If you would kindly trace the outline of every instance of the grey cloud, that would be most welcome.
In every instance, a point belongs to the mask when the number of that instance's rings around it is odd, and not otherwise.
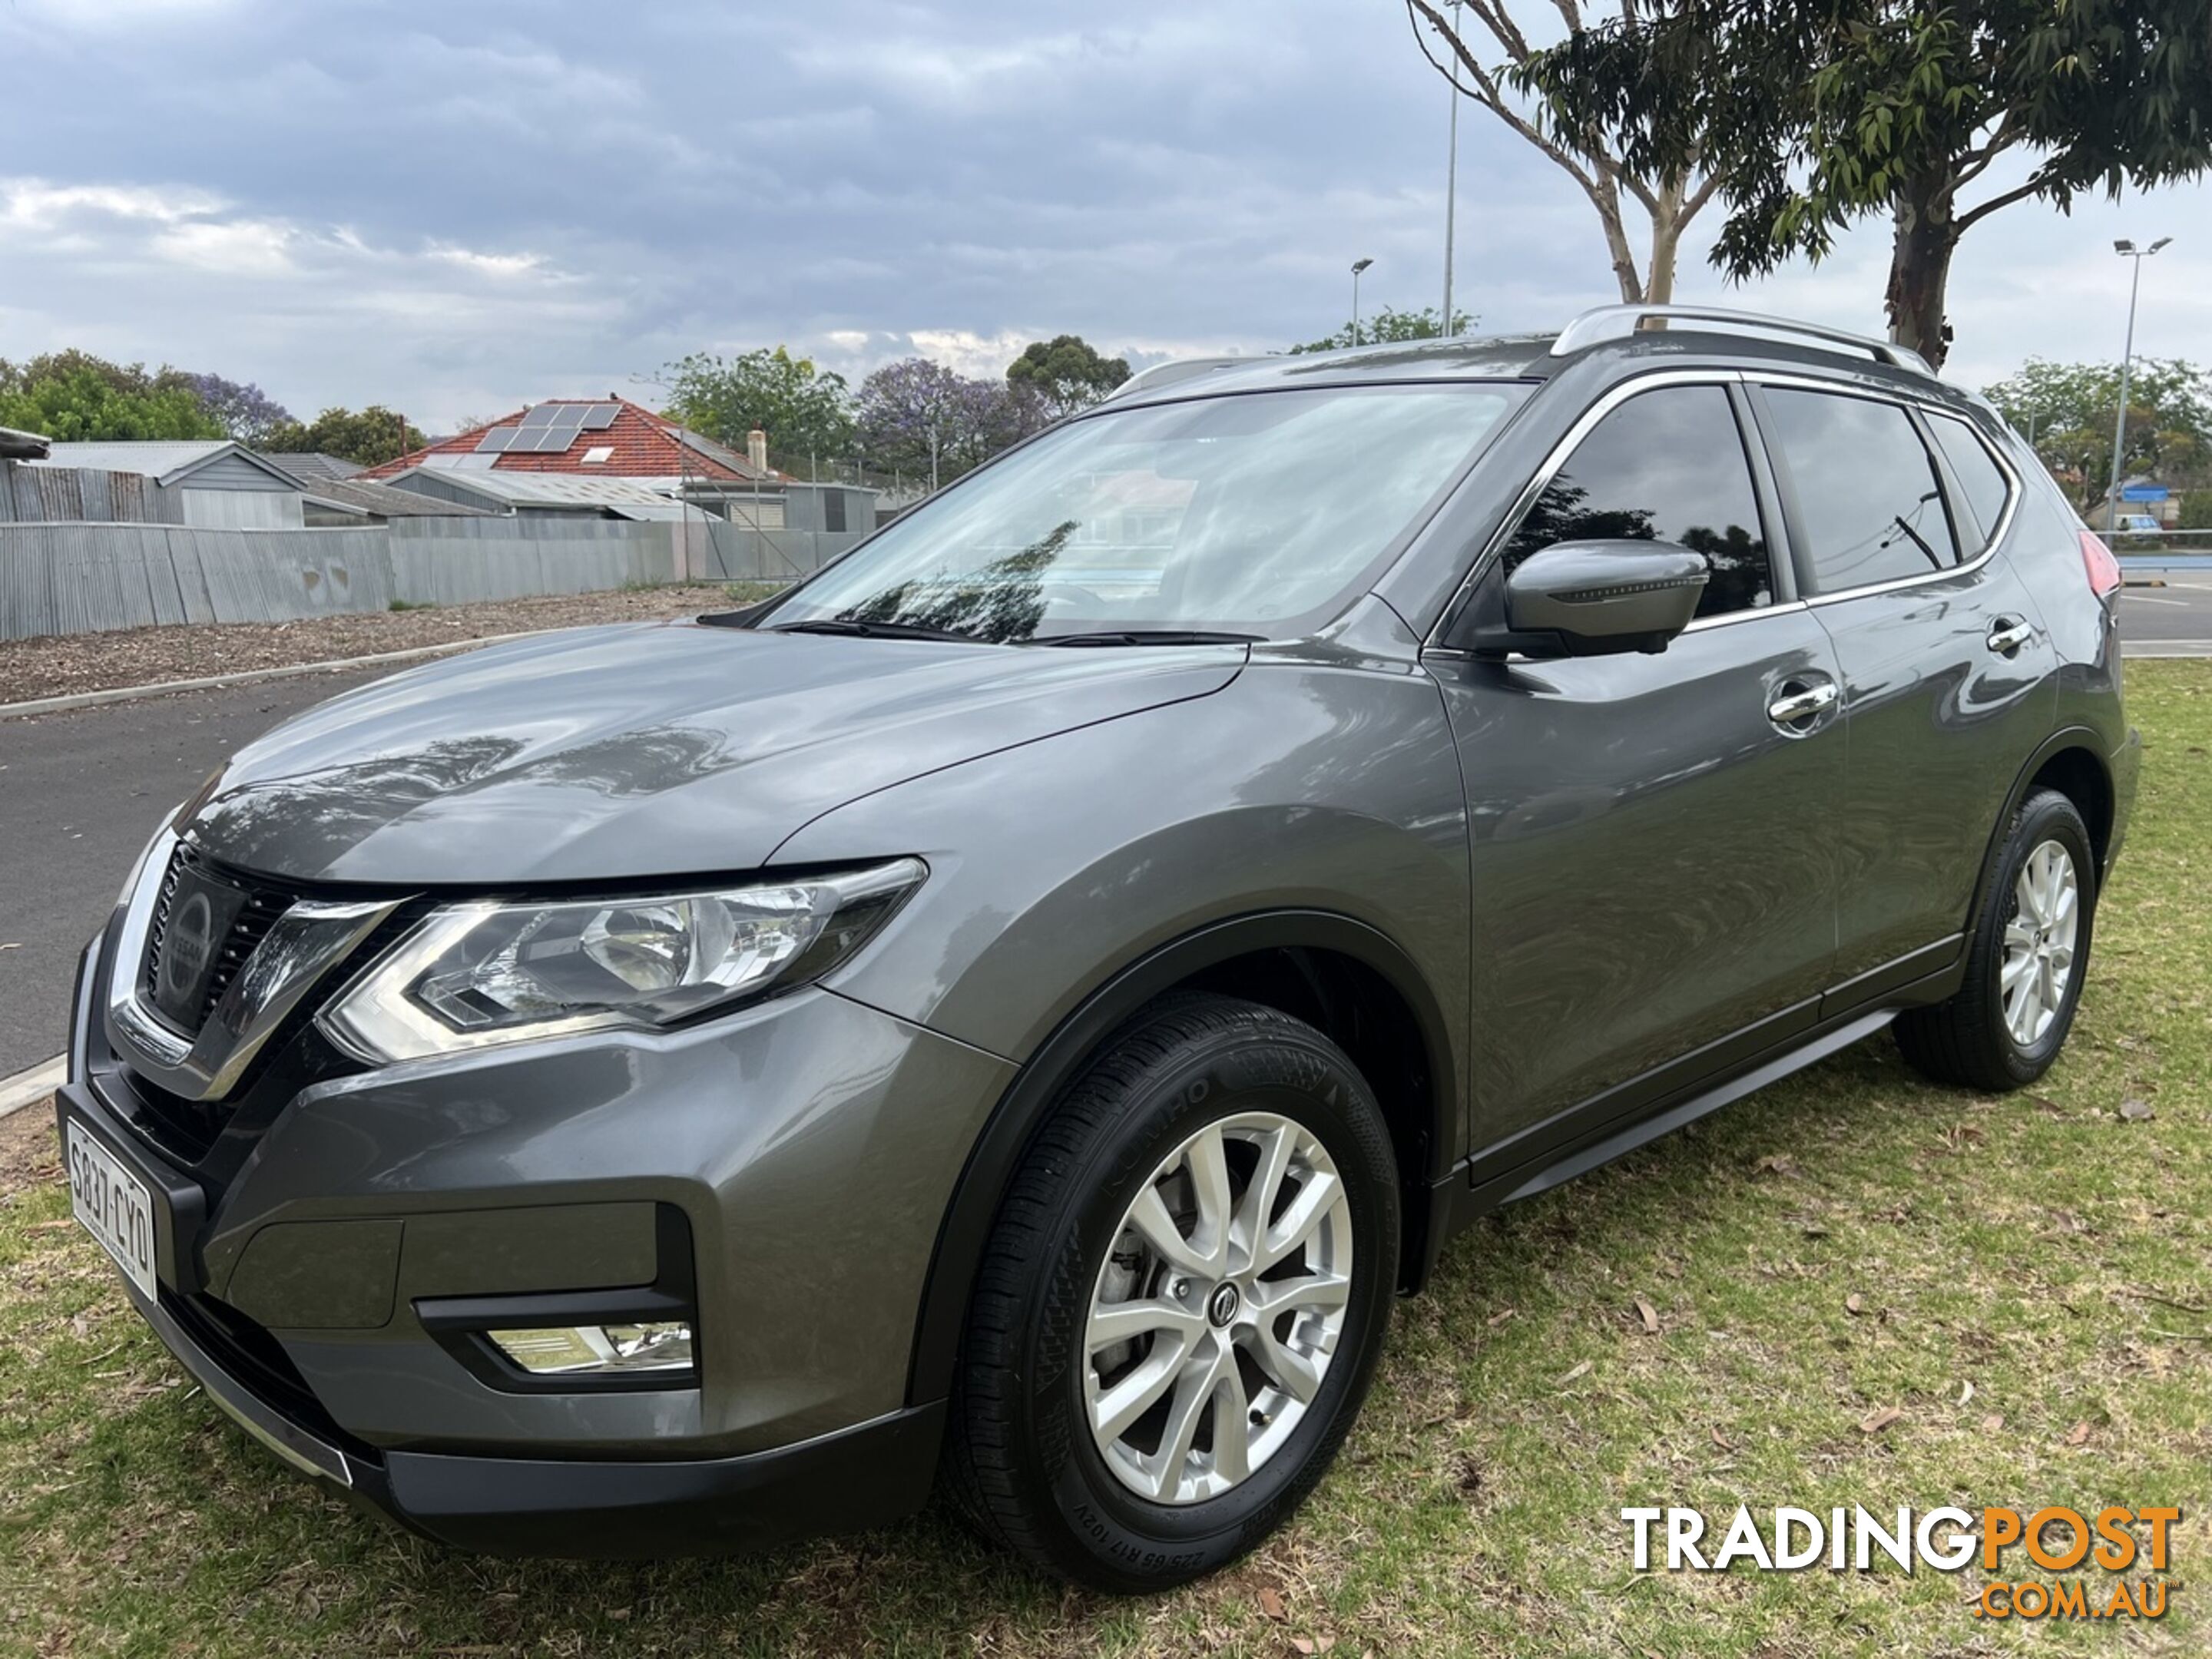
[[[73,343],[255,379],[298,410],[381,399],[434,424],[543,395],[619,389],[684,350],[788,342],[849,373],[917,346],[976,368],[1030,336],[1071,328],[1143,359],[1191,349],[1268,349],[1326,331],[1342,320],[1352,257],[1376,258],[1363,291],[1370,305],[1437,301],[1444,98],[1389,0],[1293,0],[1271,7],[1135,0],[1109,13],[1048,3],[604,6],[500,0],[466,7],[21,0],[0,11],[10,91],[0,114],[0,355]],[[1460,300],[1491,328],[1534,328],[1613,296],[1589,208],[1550,166],[1473,109],[1462,118]],[[2080,351],[2080,320],[2053,321],[2049,300],[2104,306],[2100,207],[2065,220],[2030,207],[1998,216],[1971,238],[1958,273],[1963,361],[2002,370],[2029,349]],[[1686,292],[1878,326],[1882,231],[1851,236],[1834,265],[1730,295],[1689,255]],[[2212,358],[2212,314],[2175,301],[2155,349]],[[2171,218],[2204,217],[2202,191],[2168,194]]]

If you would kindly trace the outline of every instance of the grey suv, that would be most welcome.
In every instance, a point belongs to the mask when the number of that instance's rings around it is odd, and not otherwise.
[[[415,671],[331,702],[245,748],[161,829],[82,963],[60,1121],[77,1212],[118,1258],[133,1303],[216,1402],[282,1459],[430,1535],[468,1548],[560,1554],[690,1553],[890,1520],[942,1490],[987,1533],[1059,1574],[1120,1590],[1166,1586],[1225,1563],[1277,1528],[1322,1476],[1368,1389],[1395,1295],[1418,1290],[1456,1231],[1885,1027],[1931,1076],[1984,1091],[2029,1083],[2067,1037],[2138,769],[2121,705],[2113,560],[1990,411],[1887,344],[1726,313],[1614,307],[1548,336],[1172,365],[962,480],[783,598],[747,613],[537,636]]]

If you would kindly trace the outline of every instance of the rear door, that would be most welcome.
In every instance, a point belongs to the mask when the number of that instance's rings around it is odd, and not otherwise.
[[[1482,660],[1431,651],[1428,664],[1443,687],[1468,797],[1472,888],[1476,1143],[1491,1146],[1520,1135],[1530,1158],[1542,1152],[1549,1118],[1623,1085],[1619,1109],[1632,1112],[1670,1061],[1678,1080],[1810,1025],[1834,957],[1834,877],[1829,830],[1842,793],[1844,751],[1832,646],[1775,560],[1775,501],[1744,435],[1734,376],[1685,372],[1614,391],[1589,412],[1552,455],[1482,580],[1553,541],[1578,537],[1650,537],[1704,551],[1713,570],[1697,620],[1662,653],[1553,660]]]
[[[1997,817],[2021,769],[2055,720],[2057,653],[2027,590],[2003,557],[2003,538],[2014,518],[2020,485],[2002,460],[1957,417],[1868,391],[1799,378],[1774,376],[1753,387],[1788,522],[1798,584],[1833,643],[1843,683],[1849,754],[1836,832],[1839,886],[1836,1009],[1937,969],[1954,956]]]

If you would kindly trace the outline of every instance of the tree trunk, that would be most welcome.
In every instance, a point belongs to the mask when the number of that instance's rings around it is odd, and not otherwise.
[[[1680,177],[1662,182],[1655,192],[1656,204],[1651,213],[1651,251],[1648,276],[1644,286],[1645,299],[1652,304],[1669,304],[1673,300],[1680,240],[1685,222],[1681,211],[1685,195]]]
[[[1634,252],[1626,234],[1619,191],[1609,169],[1600,167],[1595,182],[1587,190],[1598,212],[1624,304],[1640,304],[1646,297],[1638,275]]]
[[[1895,234],[1886,301],[1892,341],[1915,350],[1939,372],[1948,354],[1949,330],[1944,317],[1948,269],[1959,236],[1949,208],[1949,179],[1916,180],[1899,193],[1894,204]]]

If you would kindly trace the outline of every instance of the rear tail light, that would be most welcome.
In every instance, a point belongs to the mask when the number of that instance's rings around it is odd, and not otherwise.
[[[2101,600],[2122,586],[2122,573],[2115,557],[2104,541],[2095,533],[2085,528],[2080,532],[2081,551],[2087,579],[2094,593]]]

